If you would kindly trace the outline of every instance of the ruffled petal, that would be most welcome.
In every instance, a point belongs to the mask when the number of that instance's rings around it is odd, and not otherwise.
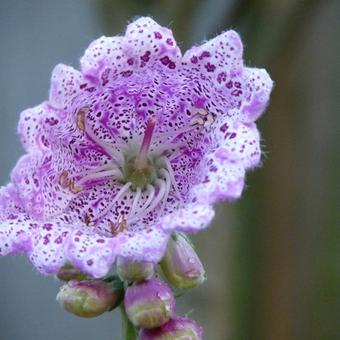
[[[178,65],[181,55],[180,49],[177,46],[176,41],[170,29],[161,26],[152,19],[148,17],[141,17],[127,26],[125,40],[127,53],[132,59],[135,65],[140,68],[143,68],[149,66],[165,66],[168,71],[176,69]]]
[[[37,224],[33,222],[27,214],[21,213],[16,215],[10,215],[7,220],[2,220],[0,223],[0,256],[4,256],[9,254],[13,254],[17,253],[26,252],[30,250],[32,245],[32,235],[36,232],[37,228]]]
[[[190,196],[194,202],[195,201],[205,204],[211,204],[218,201],[238,199],[242,193],[244,185],[245,170],[242,164],[236,163],[232,163],[227,159],[219,156],[220,149],[219,149],[207,156],[201,167],[199,173],[204,175],[192,188],[190,192]]]
[[[7,186],[0,189],[0,256],[28,251],[31,247],[31,236],[36,230],[37,226],[22,209],[19,197],[15,187],[13,184],[8,184]]]
[[[115,250],[117,240],[112,237],[107,237],[91,232],[90,227],[88,227],[89,231],[77,229],[72,232],[67,241],[65,250],[68,261],[85,273],[97,278],[103,277],[107,274],[115,260],[116,253]]]
[[[175,211],[171,214],[164,216],[159,222],[158,226],[164,230],[169,232],[176,231],[181,231],[189,233],[194,233],[199,231],[205,228],[209,225],[213,218],[215,214],[213,209],[210,205],[204,204],[191,203],[182,208]]]
[[[70,226],[64,226],[55,221],[48,221],[50,222],[40,223],[38,232],[34,236],[32,240],[32,249],[28,253],[29,259],[40,272],[44,274],[54,274],[64,265],[67,259],[65,252],[65,242],[70,232]]]
[[[87,79],[91,80],[94,84],[101,85],[106,85],[109,79],[115,77],[122,72],[126,71],[127,72],[131,70],[131,66],[122,48],[123,37],[107,37],[103,36],[91,43],[86,50],[84,55],[80,60],[82,72]]]
[[[142,261],[156,263],[160,261],[164,254],[166,249],[167,243],[169,236],[169,232],[157,227],[154,225],[150,226],[135,232],[126,232],[118,234],[116,238],[115,238],[117,246],[115,250],[116,255],[119,255],[123,257],[138,261]]]
[[[20,137],[21,142],[26,151],[31,151],[40,150],[42,151],[50,149],[52,144],[51,137],[49,131],[59,124],[60,122],[55,110],[51,107],[45,102],[35,107],[25,110],[21,113],[19,122],[18,127],[18,133]]]
[[[144,72],[145,68],[152,71],[152,67],[159,66],[167,71],[176,69],[182,56],[171,31],[168,28],[162,27],[150,18],[146,18],[142,17],[133,22],[128,26],[124,37],[102,37],[96,40],[89,46],[81,60],[81,69],[86,78],[90,80],[95,84],[104,86],[109,82],[120,78],[124,79],[129,77],[135,72]]]
[[[262,69],[252,68],[246,68],[243,75],[243,85],[245,89],[245,95],[240,108],[240,112],[239,119],[244,122],[253,122],[257,120],[264,111],[269,101],[270,94],[273,86],[273,82],[270,77],[266,70]]]
[[[64,110],[68,110],[73,98],[79,93],[87,86],[87,82],[81,72],[80,72],[69,66],[62,64],[58,64],[52,71],[50,92],[49,97],[49,102],[53,107]]]
[[[63,212],[72,198],[76,195],[71,190],[72,183],[70,175],[74,172],[74,162],[65,154],[57,156],[59,153],[37,153],[39,152],[23,156],[18,162],[12,173],[11,177],[13,182],[17,188],[23,206],[26,212],[33,218],[39,220],[50,218]]]
[[[24,211],[19,195],[15,186],[11,183],[10,183],[3,187],[0,187],[0,221],[2,221],[7,220],[10,215],[16,215],[24,212]]]
[[[242,69],[243,63],[242,59],[243,53],[243,46],[240,38],[237,32],[229,30],[208,41],[200,46],[192,48],[186,52],[183,58],[183,63],[185,68],[198,73],[203,80],[209,80],[214,84],[220,84],[220,79],[224,79],[226,77],[237,73]]]
[[[216,158],[222,161],[228,161],[235,164],[242,164],[246,170],[253,168],[259,164],[261,159],[260,136],[255,124],[253,123],[247,125],[237,121],[231,122],[225,120],[220,122],[216,122],[215,135],[220,146],[215,153]]]

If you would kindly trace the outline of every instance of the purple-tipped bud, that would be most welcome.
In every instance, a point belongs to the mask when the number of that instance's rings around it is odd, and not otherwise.
[[[192,288],[202,283],[205,279],[205,271],[201,262],[193,247],[187,239],[181,233],[177,233],[171,237],[168,243],[167,250],[161,262],[161,267],[165,277],[172,286],[176,288],[183,289]]]
[[[57,301],[68,311],[78,316],[89,318],[98,316],[105,312],[117,307],[121,300],[123,295],[123,290],[113,288],[113,286],[109,283],[97,280],[89,281],[78,281],[72,280],[62,287],[57,296]]]
[[[58,271],[57,276],[60,280],[65,281],[75,280],[80,281],[84,280],[88,277],[70,264],[66,264]]]
[[[177,340],[181,339],[190,340],[203,340],[203,330],[195,321],[188,318],[180,317],[176,318],[171,320],[167,323],[159,328],[151,329],[141,329],[139,336],[139,340]]]
[[[164,324],[173,316],[175,307],[175,300],[171,290],[165,283],[157,279],[153,279],[137,283],[127,288],[124,299],[124,304],[126,313],[131,322],[137,327],[146,328],[153,328],[158,327]]]
[[[116,270],[118,275],[122,281],[132,282],[141,281],[149,279],[153,276],[154,272],[154,264],[146,262],[138,262],[130,260],[121,256],[118,256],[116,264]]]

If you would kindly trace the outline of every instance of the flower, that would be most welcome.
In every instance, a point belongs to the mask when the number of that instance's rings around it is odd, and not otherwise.
[[[194,233],[207,226],[214,216],[212,205],[216,201],[237,199],[242,194],[245,172],[259,164],[261,156],[259,137],[255,122],[267,105],[273,82],[265,70],[245,67],[242,60],[243,46],[236,31],[227,31],[200,46],[193,47],[182,56],[170,30],[160,26],[152,19],[142,17],[128,25],[125,36],[102,37],[90,44],[81,60],[81,72],[61,64],[53,69],[49,99],[41,104],[21,113],[18,131],[26,153],[18,162],[11,174],[11,182],[0,190],[0,255],[25,252],[36,268],[44,274],[56,273],[66,262],[88,275],[98,278],[105,276],[119,255],[133,261],[157,263],[163,256],[169,236],[175,231]]]

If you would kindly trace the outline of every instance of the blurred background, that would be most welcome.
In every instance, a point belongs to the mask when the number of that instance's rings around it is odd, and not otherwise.
[[[20,111],[44,101],[48,93],[50,72],[59,61],[78,68],[78,59],[90,42],[101,35],[115,35],[123,32],[127,22],[136,16],[150,15],[162,25],[171,27],[183,51],[192,45],[213,37],[228,28],[236,29],[241,35],[245,44],[245,60],[248,65],[267,68],[276,84],[269,108],[259,122],[266,154],[263,167],[248,175],[248,186],[241,200],[235,203],[219,205],[214,226],[194,238],[208,274],[208,282],[179,300],[179,310],[183,315],[193,309],[190,315],[204,326],[206,340],[241,340],[340,339],[340,187],[339,180],[340,114],[340,1],[336,0],[143,0],[58,0],[0,0],[0,118],[0,186],[8,182],[10,171],[23,151],[16,135],[16,126]],[[24,257],[0,258],[0,340],[107,340],[120,339],[120,317],[117,311],[93,320],[82,320],[63,311],[54,300],[60,283],[52,278],[39,276]]]

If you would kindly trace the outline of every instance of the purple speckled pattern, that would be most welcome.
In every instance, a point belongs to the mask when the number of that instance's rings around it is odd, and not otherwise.
[[[238,34],[231,30],[191,49],[182,55],[170,30],[160,26],[150,18],[142,17],[128,25],[125,36],[102,37],[91,43],[80,61],[80,71],[62,64],[57,65],[52,73],[50,93],[48,100],[21,113],[18,130],[21,141],[26,153],[18,162],[11,174],[11,183],[0,190],[0,255],[24,252],[40,272],[46,274],[55,274],[66,261],[88,274],[98,278],[106,275],[118,255],[134,260],[157,263],[163,256],[169,236],[175,230],[191,233],[207,227],[214,215],[212,204],[217,201],[238,199],[242,193],[246,170],[256,167],[261,159],[260,138],[255,122],[267,105],[273,84],[266,70],[243,66],[243,46]],[[124,179],[123,170],[128,158],[137,154],[151,118],[155,123],[148,151],[157,172],[157,178],[143,188],[135,187]]]
[[[139,334],[139,340],[162,340],[179,339],[178,335],[182,335],[180,339],[193,340],[203,340],[203,331],[202,327],[197,324],[194,320],[184,317],[176,317],[164,325],[158,328],[152,329],[142,329]]]

